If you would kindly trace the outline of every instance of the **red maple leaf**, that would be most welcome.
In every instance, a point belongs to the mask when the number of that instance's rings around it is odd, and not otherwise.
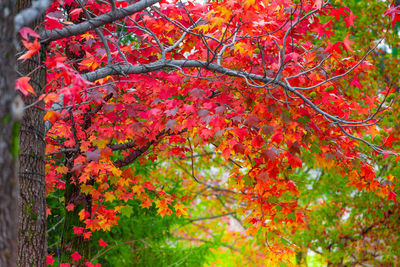
[[[351,83],[350,82],[350,86],[354,86],[361,89],[362,87],[362,85],[361,85],[359,80],[357,76],[357,74],[355,74],[353,79]]]
[[[393,200],[395,203],[396,201],[397,194],[392,191],[389,191],[388,195],[388,199],[391,200]]]
[[[46,256],[46,265],[53,265],[54,261],[53,256],[53,254],[50,254]]]
[[[331,9],[329,15],[331,16],[335,16],[336,21],[339,21],[340,17],[340,16],[347,17],[347,13],[345,12],[346,8],[344,7],[340,7],[342,8],[335,9]]]
[[[23,27],[19,32],[23,38],[27,41],[29,41],[29,37],[27,36],[31,36],[36,38],[40,38],[40,37],[36,32],[31,29],[27,27]]]
[[[331,27],[332,22],[330,19],[327,23],[323,24],[317,23],[311,30],[314,32],[318,33],[318,37],[320,37],[324,35],[325,34],[328,39],[329,39],[331,35],[335,35],[335,33],[329,30],[325,30],[328,29]]]
[[[142,205],[141,203],[142,208],[147,208],[151,207],[153,203],[152,200],[153,199],[146,198],[143,202],[142,200]]]
[[[345,51],[349,51],[354,52],[351,47],[351,46],[354,42],[355,41],[351,41],[348,39],[349,35],[348,33],[344,39],[343,43],[343,47],[347,50]]]
[[[83,232],[84,239],[90,239],[92,233],[88,231],[84,233]]]
[[[82,235],[83,233],[84,228],[82,227],[73,227],[73,233],[77,235],[78,236]]]
[[[76,251],[72,254],[71,255],[73,264],[76,260],[77,264],[82,256]]]
[[[260,120],[258,116],[256,115],[252,115],[248,117],[244,122],[245,125],[249,127],[256,127],[260,122]]]
[[[395,6],[394,2],[393,2],[390,7],[384,14],[390,16],[390,17],[392,21],[392,26],[394,27],[397,21],[400,21],[400,8],[399,6]]]
[[[73,9],[70,13],[70,15],[72,20],[77,20],[82,12],[83,11],[82,8],[75,8],[77,9]]]
[[[391,134],[390,134],[388,138],[386,140],[384,144],[384,146],[390,146],[388,147],[392,148],[392,142],[395,141],[399,140],[399,139],[394,137],[393,133]]]
[[[28,50],[27,52],[18,58],[18,60],[24,59],[22,60],[26,61],[25,60],[30,58],[37,53],[40,49],[40,43],[39,43],[37,38],[36,37],[33,43],[23,40],[21,40],[23,44]]]
[[[235,152],[236,153],[244,154],[245,150],[245,146],[241,143],[238,143],[234,145],[233,148],[233,149]]]
[[[75,207],[76,206],[72,203],[69,203],[66,207],[67,210],[69,211],[73,211]]]
[[[45,18],[46,20],[45,24],[46,28],[46,30],[61,29],[63,28],[63,26],[59,21],[58,19],[48,14]]]
[[[104,248],[109,245],[101,238],[100,239],[98,242],[99,242],[99,246],[103,247]]]
[[[29,83],[30,77],[20,77],[16,82],[15,89],[20,91],[25,97],[28,97],[29,95],[29,93],[36,95],[36,93],[32,87]]]
[[[351,10],[350,13],[348,17],[344,18],[345,24],[346,22],[346,27],[349,28],[350,26],[355,27],[354,23],[354,19],[358,17],[358,16],[353,14]]]

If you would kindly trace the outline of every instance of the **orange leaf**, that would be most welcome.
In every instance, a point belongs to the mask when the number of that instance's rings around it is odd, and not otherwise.
[[[172,214],[172,210],[168,207],[168,202],[164,199],[156,201],[156,207],[158,208],[158,212],[163,218],[166,215],[170,215]]]
[[[21,92],[25,97],[28,97],[30,92],[35,95],[36,95],[36,93],[32,87],[29,83],[30,77],[20,77],[16,82],[15,88]]]
[[[148,208],[152,206],[152,200],[148,198],[146,198],[146,199],[142,201],[141,207],[144,208]]]
[[[86,212],[83,208],[78,214],[81,221],[83,221],[87,216],[86,217]]]
[[[54,93],[50,93],[46,95],[42,95],[41,94],[40,99],[44,99],[44,102],[50,106],[55,102],[59,102],[60,100],[58,94]]]
[[[56,120],[60,117],[60,113],[55,111],[49,110],[51,111],[48,111],[45,115],[43,119],[43,121],[47,121],[48,120],[53,125]]]
[[[18,58],[18,60],[24,59],[22,60],[26,61],[25,60],[30,58],[38,52],[40,48],[40,42],[39,44],[37,37],[33,43],[23,40],[21,40],[24,45],[28,50],[27,52]]]
[[[48,215],[51,215],[51,209],[46,207],[46,217],[47,219]]]
[[[187,215],[188,213],[187,214],[187,209],[183,204],[179,203],[178,203],[174,205],[176,211],[176,215],[179,217],[181,217],[181,215]]]
[[[67,210],[69,211],[73,211],[75,207],[76,206],[72,203],[69,203],[66,207]]]

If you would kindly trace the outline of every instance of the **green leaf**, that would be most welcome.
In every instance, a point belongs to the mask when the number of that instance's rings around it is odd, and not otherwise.
[[[287,245],[290,243],[286,240],[288,239],[282,238],[281,237],[281,241],[283,245]]]
[[[125,207],[121,209],[121,214],[124,216],[129,217],[131,216],[133,212],[133,208],[130,206],[125,206]]]
[[[392,50],[392,54],[393,58],[397,58],[398,56],[398,48],[397,47],[393,47]]]
[[[273,239],[276,235],[274,232],[271,231],[267,233],[267,239],[269,240]]]

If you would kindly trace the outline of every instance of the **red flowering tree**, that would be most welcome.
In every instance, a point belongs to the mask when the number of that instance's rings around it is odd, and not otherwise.
[[[339,40],[334,40],[335,22],[344,21],[347,29],[352,26],[356,17],[349,8],[338,8],[323,0],[263,1],[219,1],[207,3],[150,0],[134,1],[53,1],[47,10],[44,30],[37,30],[39,36],[31,32],[23,44],[28,50],[19,59],[27,60],[37,53],[41,45],[46,47],[46,59],[40,62],[47,68],[47,83],[37,102],[44,101],[46,112],[46,194],[60,190],[64,191],[63,208],[67,209],[62,243],[63,261],[91,263],[88,242],[94,231],[107,231],[117,223],[125,201],[138,198],[144,208],[154,205],[162,217],[174,213],[179,216],[187,214],[188,201],[193,200],[196,186],[219,193],[220,203],[244,223],[248,236],[256,236],[257,251],[252,251],[252,261],[263,261],[267,254],[274,261],[287,260],[294,247],[284,235],[283,229],[294,231],[303,223],[305,215],[298,204],[299,188],[292,177],[295,171],[303,166],[302,154],[310,151],[319,166],[336,165],[341,176],[360,189],[376,192],[380,196],[396,200],[392,185],[377,180],[372,163],[361,151],[370,150],[372,154],[393,155],[392,143],[396,139],[387,128],[388,138],[381,145],[365,139],[363,135],[376,129],[376,125],[389,108],[387,98],[397,90],[389,84],[380,92],[372,88],[373,94],[352,94],[348,87],[360,87],[359,78],[375,68],[367,61],[380,42],[373,43],[355,54],[351,35],[347,34]],[[179,165],[184,174],[180,180],[188,188],[178,193],[169,193],[163,188],[172,182],[171,177],[134,175],[133,162],[186,159],[189,166]],[[231,165],[227,179],[205,179],[203,173],[195,171],[195,153],[203,149],[208,153],[215,153]],[[20,78],[18,89],[27,96],[31,91],[28,78]],[[398,9],[394,6],[387,12],[396,22]],[[205,194],[202,203],[215,200],[214,194]],[[210,210],[212,216],[220,216],[220,210]]]

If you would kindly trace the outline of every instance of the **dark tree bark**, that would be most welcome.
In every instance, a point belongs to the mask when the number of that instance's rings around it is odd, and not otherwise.
[[[16,173],[16,163],[18,139],[18,123],[15,119],[18,114],[13,113],[13,107],[18,103],[17,96],[15,92],[15,49],[13,41],[14,37],[14,2],[10,0],[0,0],[0,97],[0,266],[16,266],[16,251],[17,246],[16,241],[16,225],[17,189],[18,187]]]
[[[45,150],[45,129],[43,120],[44,112],[44,102],[39,102],[32,105],[43,92],[46,82],[46,70],[44,65],[45,57],[45,51],[42,46],[40,53],[25,61],[18,61],[18,70],[21,75],[31,77],[30,83],[38,96],[31,95],[27,98],[24,98],[25,106],[30,106],[25,111],[20,128],[20,143],[19,175],[20,195],[18,211],[18,266],[45,266],[45,258],[47,254],[46,229],[46,206],[45,183],[45,164],[44,160]],[[32,0],[17,0],[17,7],[19,11],[30,7],[32,4]],[[37,20],[30,28],[35,28],[42,20]]]
[[[45,166],[44,162],[45,144],[44,140],[45,134],[43,120],[43,102],[26,110],[21,123],[20,134],[20,163],[19,170],[20,198],[18,211],[19,215],[18,250],[18,262],[20,266],[44,266],[44,260],[47,253],[46,232],[46,206],[45,183]],[[41,88],[44,88],[46,75],[44,67],[40,67],[31,75],[32,85],[35,90],[39,94]],[[19,71],[26,74],[35,67],[39,65],[34,61],[30,61],[23,64],[19,64]],[[30,105],[37,98],[32,96],[25,100],[25,105]]]

